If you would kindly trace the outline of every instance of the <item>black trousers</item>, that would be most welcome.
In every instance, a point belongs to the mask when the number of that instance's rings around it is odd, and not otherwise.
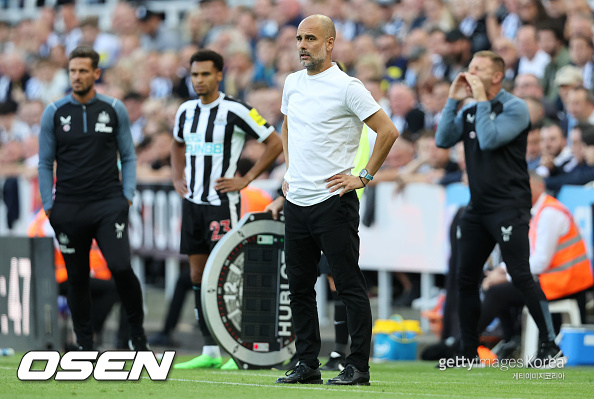
[[[136,336],[145,334],[142,326],[144,317],[141,286],[131,267],[130,258],[130,248],[128,234],[128,202],[124,196],[84,203],[55,202],[50,215],[50,222],[54,230],[64,258],[68,276],[68,302],[72,315],[74,329],[78,344],[84,348],[91,348],[93,344],[93,335],[91,319],[91,292],[89,284],[90,265],[89,254],[93,238],[95,238],[110,270],[123,306],[127,312],[131,335]]]
[[[495,245],[499,244],[503,260],[506,264],[514,285],[522,294],[523,299],[538,327],[541,342],[551,341],[555,337],[546,298],[540,286],[534,279],[530,272],[529,261],[529,240],[528,236],[530,216],[530,209],[505,209],[497,212],[486,214],[477,213],[467,208],[461,218],[458,238],[458,274],[459,314],[463,355],[475,356],[479,341],[478,323],[481,311],[481,303],[479,295],[479,289],[483,274],[483,267]]]
[[[319,364],[318,358],[321,344],[316,300],[315,285],[318,274],[317,267],[322,251],[326,254],[339,297],[346,306],[348,328],[351,339],[351,353],[345,361],[363,371],[367,371],[370,353],[372,322],[372,317],[365,279],[358,265],[359,251],[358,227],[359,223],[359,201],[353,190],[342,197],[334,196],[319,204],[302,207],[286,201],[284,209],[286,222],[285,241],[286,263],[288,276],[293,320],[296,337],[296,349],[299,360],[310,367],[317,368]]]

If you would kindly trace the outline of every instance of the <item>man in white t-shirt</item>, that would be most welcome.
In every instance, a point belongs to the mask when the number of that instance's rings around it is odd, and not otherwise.
[[[314,15],[303,19],[298,28],[296,38],[300,60],[305,69],[287,76],[284,88],[281,111],[285,115],[282,130],[283,145],[287,168],[283,185],[283,192],[287,200],[284,207],[286,224],[285,239],[286,264],[290,290],[293,325],[296,335],[296,347],[299,363],[287,376],[277,379],[276,383],[299,383],[322,384],[318,358],[321,344],[314,286],[317,278],[317,267],[321,250],[327,256],[338,293],[346,307],[351,346],[351,353],[346,359],[345,369],[335,378],[328,380],[328,385],[369,385],[369,365],[372,319],[365,280],[358,265],[359,247],[359,203],[355,189],[363,187],[371,180],[385,159],[398,134],[396,127],[360,81],[343,73],[330,59],[337,32],[331,19],[322,15]],[[358,176],[350,175],[364,122],[377,134],[374,150],[366,166]]]

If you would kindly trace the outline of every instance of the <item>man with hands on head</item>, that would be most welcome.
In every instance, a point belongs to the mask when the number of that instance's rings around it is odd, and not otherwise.
[[[448,99],[436,132],[436,145],[447,149],[463,139],[471,199],[467,208],[461,219],[457,235],[459,247],[458,268],[459,312],[462,342],[461,355],[470,360],[477,357],[478,337],[477,324],[479,320],[481,304],[479,294],[479,288],[483,266],[496,243],[500,245],[502,256],[515,285],[522,293],[523,298],[540,331],[540,346],[537,357],[545,361],[561,357],[562,353],[554,342],[554,332],[546,298],[540,286],[532,277],[529,261],[530,251],[528,236],[531,204],[531,194],[525,157],[528,133],[530,126],[528,107],[524,101],[501,88],[505,67],[503,59],[492,51],[482,51],[474,54],[467,72],[460,73],[451,85]],[[460,102],[468,98],[475,100],[458,110]]]
[[[349,77],[331,59],[337,31],[331,19],[322,15],[313,15],[304,19],[297,29],[296,46],[301,63],[305,68],[288,76],[285,83],[281,110],[285,116],[281,131],[287,170],[282,186],[286,201],[284,205],[285,221],[285,254],[296,343],[296,347],[299,363],[283,377],[277,379],[277,383],[322,384],[318,358],[321,344],[314,286],[317,279],[317,266],[322,252],[326,255],[339,297],[346,306],[349,334],[351,338],[351,351],[340,374],[326,383],[332,385],[369,385],[369,364],[372,318],[365,280],[358,265],[359,247],[359,203],[355,190],[366,185],[381,166],[398,135],[398,131],[390,119],[359,80]],[[350,174],[364,123],[377,133],[374,150],[366,166],[357,177]]]

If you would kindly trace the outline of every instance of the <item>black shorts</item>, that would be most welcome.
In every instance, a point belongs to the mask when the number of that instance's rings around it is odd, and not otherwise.
[[[181,234],[180,253],[189,255],[200,254],[209,254],[222,237],[237,224],[240,213],[240,204],[233,204],[225,203],[219,206],[196,204],[184,198],[182,206],[182,217]]]

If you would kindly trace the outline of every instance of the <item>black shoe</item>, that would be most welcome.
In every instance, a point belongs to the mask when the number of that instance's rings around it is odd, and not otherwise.
[[[331,379],[326,382],[326,385],[363,385],[370,386],[370,376],[369,372],[363,372],[354,367],[351,363],[342,370],[338,376]]]
[[[321,370],[326,371],[340,371],[344,370],[345,366],[345,356],[342,354],[338,352],[333,351],[330,355],[328,362],[322,367],[321,366]]]
[[[147,342],[146,336],[143,334],[144,335],[137,336],[133,336],[128,342],[128,343],[130,350],[135,351],[149,351],[151,350]]]
[[[297,383],[306,384],[322,384],[321,373],[319,369],[313,369],[302,363],[298,363],[294,368],[289,370],[285,373],[286,377],[281,377],[276,380],[276,383],[282,383],[293,384]]]
[[[545,342],[541,344],[539,349],[535,358],[527,360],[527,367],[536,368],[550,369],[555,368],[563,368],[567,360],[560,348],[556,344],[553,340],[549,342]]]
[[[508,341],[502,341],[495,346],[491,351],[496,355],[499,360],[508,358],[513,357],[514,353],[520,349],[521,341],[521,336],[514,336]]]

